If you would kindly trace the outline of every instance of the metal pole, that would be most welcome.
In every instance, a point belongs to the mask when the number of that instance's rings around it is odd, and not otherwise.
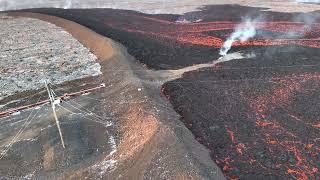
[[[62,133],[60,126],[60,123],[58,119],[57,115],[55,111],[55,105],[53,102],[52,105],[53,113],[56,123],[59,133],[61,141],[63,148],[65,148],[65,146]]]
[[[60,123],[55,110],[55,99],[53,95],[52,90],[50,89],[48,84],[47,83],[46,81],[45,83],[48,93],[49,97],[53,112],[54,117],[59,133],[61,141],[63,148],[65,148],[65,146],[62,133],[60,126]]]

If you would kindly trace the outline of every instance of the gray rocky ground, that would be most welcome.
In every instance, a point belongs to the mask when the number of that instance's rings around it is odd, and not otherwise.
[[[38,89],[44,87],[44,81],[47,80],[55,84],[59,84],[63,82],[90,76],[95,76],[101,74],[100,70],[100,66],[96,61],[96,56],[75,39],[68,33],[61,28],[46,22],[29,18],[9,18],[3,15],[0,21],[0,71],[1,75],[0,80],[0,98],[22,91]]]

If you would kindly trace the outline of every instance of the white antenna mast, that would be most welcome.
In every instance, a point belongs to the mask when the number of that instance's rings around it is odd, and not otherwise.
[[[55,110],[55,105],[60,103],[60,100],[59,99],[55,99],[53,90],[52,90],[46,80],[45,83],[47,90],[50,102],[53,112],[54,117],[59,133],[61,141],[63,148],[65,148],[65,146],[62,133],[60,126],[60,123]]]

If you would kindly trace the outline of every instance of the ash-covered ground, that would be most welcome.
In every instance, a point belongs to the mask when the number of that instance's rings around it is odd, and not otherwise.
[[[30,179],[37,178],[40,174],[42,178],[51,179],[64,172],[70,172],[78,166],[90,166],[89,171],[92,171],[98,175],[103,172],[114,168],[116,161],[111,159],[105,161],[107,162],[95,163],[97,159],[115,153],[117,147],[116,145],[115,128],[112,119],[105,109],[101,109],[103,106],[100,101],[94,100],[100,93],[95,93],[87,97],[81,97],[60,104],[57,110],[66,147],[67,148],[63,150],[57,128],[53,118],[52,110],[50,105],[45,105],[32,109],[17,113],[9,117],[1,118],[0,125],[0,177],[6,179],[15,178]],[[17,137],[18,131],[22,133]],[[94,115],[90,114],[93,110]],[[56,92],[61,94],[61,91]]]
[[[61,28],[44,21],[27,18],[13,18],[4,15],[0,17],[0,30],[1,34],[0,39],[0,71],[1,75],[0,80],[0,100],[7,96],[25,91],[43,88],[45,81],[51,82],[55,84],[60,84],[64,82],[91,76],[96,76],[101,74],[101,66],[96,62],[97,57],[93,54],[79,42],[75,39],[67,32]]]

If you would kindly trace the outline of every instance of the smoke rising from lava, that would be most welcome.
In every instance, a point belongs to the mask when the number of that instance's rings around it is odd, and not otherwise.
[[[296,0],[297,3],[320,3],[320,0]]]
[[[268,34],[265,34],[265,32],[261,32],[257,26],[264,26],[262,22],[266,22],[264,17],[260,17],[253,19],[249,18],[245,18],[245,20],[241,22],[237,27],[236,25],[234,32],[227,39],[224,43],[220,50],[219,54],[223,56],[225,56],[231,48],[234,42],[238,41],[243,42],[244,42],[258,35],[262,37],[268,38]],[[295,22],[300,22],[304,24],[304,25],[298,28],[294,29],[288,29],[288,31],[284,34],[279,35],[274,37],[276,39],[297,39],[305,36],[305,33],[309,32],[312,28],[314,25],[314,23],[318,22],[320,18],[320,15],[317,15],[305,13],[301,13],[300,15],[294,16],[292,20]]]
[[[225,56],[231,48],[233,43],[236,41],[244,42],[251,38],[253,38],[256,34],[256,29],[254,24],[255,20],[247,19],[245,21],[238,25],[235,29],[235,30],[228,39],[224,42],[223,46],[220,50],[219,54],[223,56]]]
[[[298,28],[288,29],[288,31],[285,36],[277,36],[276,38],[280,39],[281,38],[285,38],[296,39],[304,37],[306,34],[307,33],[311,31],[315,25],[320,19],[320,15],[318,14],[301,13],[296,16],[295,15],[292,19],[293,22],[300,22],[304,25]]]
[[[63,6],[64,9],[68,9],[72,7],[72,0],[66,0],[65,3],[64,8]]]

